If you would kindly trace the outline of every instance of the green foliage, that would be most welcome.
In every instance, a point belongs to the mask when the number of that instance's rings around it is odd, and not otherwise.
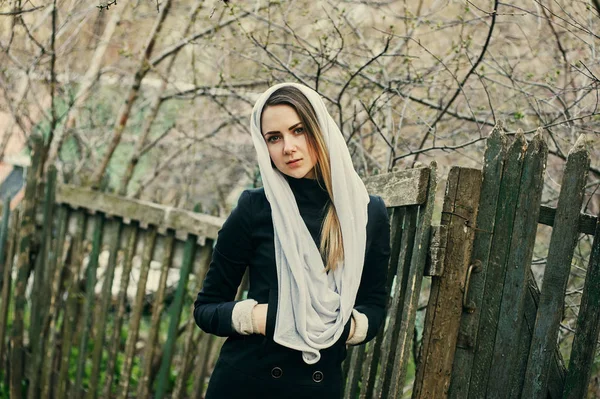
[[[119,111],[120,103],[114,98],[122,98],[121,90],[100,85],[79,111],[76,125],[77,135],[69,131],[64,132],[64,140],[59,152],[60,159],[65,165],[69,165],[73,168],[82,161],[90,158],[91,151],[96,159],[100,159],[106,150],[113,127]],[[133,141],[119,143],[107,167],[105,189],[110,192],[114,192],[119,186],[122,175],[133,151]],[[165,102],[160,109],[160,116],[153,124],[148,138],[145,144],[151,142],[175,125],[182,107],[182,103]],[[73,85],[68,87],[56,96],[56,110],[58,121],[55,131],[54,140],[57,133],[63,131],[65,119],[73,104],[77,86]],[[135,137],[139,136],[148,117],[150,109],[149,102],[145,102],[132,112],[126,128],[126,134]],[[147,175],[150,167],[155,163],[150,151],[141,157],[134,170],[131,185],[134,189],[143,176]],[[45,119],[33,126],[32,131],[41,134],[44,140],[48,140],[50,132],[50,122]],[[93,140],[89,142],[94,147],[87,148],[77,136],[84,133],[88,141],[91,137],[85,131],[104,138],[100,140]],[[25,148],[24,153],[29,154],[29,149]],[[50,109],[46,109],[46,113],[50,114]],[[153,98],[157,93],[150,93]],[[86,178],[82,174],[80,178]]]
[[[5,382],[7,376],[6,375],[3,370],[0,370],[0,399],[8,399],[9,397],[9,387]]]

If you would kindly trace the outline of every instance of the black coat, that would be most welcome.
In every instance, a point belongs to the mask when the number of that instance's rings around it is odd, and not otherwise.
[[[277,278],[274,254],[274,237],[270,206],[262,188],[243,192],[236,207],[224,224],[218,236],[211,263],[202,288],[195,302],[194,318],[201,329],[208,333],[228,337],[223,346],[208,388],[206,399],[235,398],[336,398],[341,396],[341,364],[346,355],[346,342],[350,328],[350,321],[346,324],[343,334],[333,346],[321,351],[321,360],[312,366],[303,362],[301,352],[284,347],[274,342],[273,338],[277,308]],[[385,282],[389,257],[389,221],[386,209],[381,197],[371,196],[368,208],[367,238],[364,268],[354,308],[367,316],[369,324],[365,343],[375,336],[384,319],[386,298]],[[249,267],[249,286],[248,297],[268,305],[266,335],[240,335],[232,327],[232,310],[236,303],[234,299],[246,267]],[[320,239],[320,228],[329,198],[326,191],[322,190],[315,180],[288,178],[302,217],[317,245]]]

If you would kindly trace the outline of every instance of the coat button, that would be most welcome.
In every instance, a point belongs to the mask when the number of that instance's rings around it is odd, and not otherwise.
[[[282,373],[282,369],[279,367],[275,367],[271,370],[271,374],[273,378],[277,378],[276,379],[281,377],[283,372]]]
[[[313,374],[312,379],[313,377],[313,381],[318,383],[322,381],[324,376],[323,377],[323,373],[320,371],[315,371]]]

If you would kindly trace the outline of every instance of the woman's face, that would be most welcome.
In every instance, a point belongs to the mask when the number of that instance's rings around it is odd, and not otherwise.
[[[265,140],[271,159],[279,171],[288,176],[296,178],[315,178],[315,173],[314,169],[317,159],[316,155],[309,145],[307,135],[309,134],[301,120],[295,109],[287,105],[275,105],[266,107],[263,111],[261,123],[262,127],[262,134]]]

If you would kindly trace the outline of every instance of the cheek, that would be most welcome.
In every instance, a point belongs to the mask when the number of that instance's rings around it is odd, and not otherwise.
[[[309,155],[311,158],[313,164],[316,164],[318,159],[317,153],[312,146],[311,147],[308,141],[307,142],[307,151]]]
[[[269,147],[268,145],[269,158],[270,156],[271,164],[274,165],[279,160],[277,155],[277,151],[274,145],[270,145]]]

